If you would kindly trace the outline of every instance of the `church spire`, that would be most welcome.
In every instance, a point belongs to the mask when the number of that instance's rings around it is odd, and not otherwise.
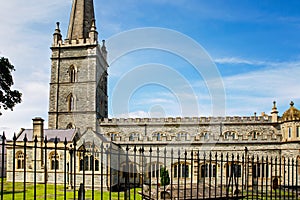
[[[70,17],[70,23],[69,23],[67,39],[70,41],[73,40],[77,40],[84,39],[84,42],[88,37],[89,39],[89,33],[91,30],[94,19],[95,18],[94,13],[94,9],[93,0],[73,0],[72,9]]]

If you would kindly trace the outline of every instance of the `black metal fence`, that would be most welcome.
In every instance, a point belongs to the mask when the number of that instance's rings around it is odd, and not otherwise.
[[[247,151],[230,153],[211,151],[207,152],[198,150],[187,151],[179,147],[154,148],[150,146],[122,146],[111,143],[83,142],[79,144],[75,141],[60,141],[57,137],[53,140],[35,137],[30,140],[26,137],[22,139],[14,137],[12,141],[6,141],[6,137],[2,135],[2,152],[7,151],[7,158],[2,153],[1,160],[2,169],[6,169],[3,160],[7,159],[6,172],[6,178],[1,178],[1,199],[129,199],[242,199],[299,199],[299,166],[298,159],[279,156],[268,156],[258,155]],[[0,173],[4,177],[4,170]]]

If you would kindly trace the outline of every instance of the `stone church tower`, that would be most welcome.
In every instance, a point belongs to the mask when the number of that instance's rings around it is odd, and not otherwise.
[[[108,65],[106,60],[107,54],[104,40],[101,47],[98,42],[98,35],[95,24],[93,0],[73,0],[72,8],[68,30],[67,38],[63,41],[58,22],[53,38],[51,64],[51,71],[50,88],[48,124],[49,129],[55,129],[78,128],[83,132],[88,126],[97,132],[97,119],[104,118],[108,116],[107,87],[107,71]]]

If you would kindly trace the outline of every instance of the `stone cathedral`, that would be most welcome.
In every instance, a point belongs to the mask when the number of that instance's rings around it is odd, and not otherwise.
[[[276,106],[276,102],[270,103],[270,115],[264,114],[260,116],[195,117],[161,118],[108,118],[107,71],[109,65],[107,58],[109,52],[106,48],[104,39],[99,43],[94,14],[93,0],[73,0],[73,2],[67,34],[64,40],[58,22],[53,37],[51,63],[48,129],[44,129],[44,120],[38,117],[33,119],[33,127],[29,129],[22,129],[15,137],[18,148],[14,150],[8,145],[7,150],[7,181],[12,181],[14,167],[16,171],[16,181],[23,181],[23,172],[26,168],[28,173],[33,172],[33,160],[36,155],[37,171],[37,181],[42,183],[46,181],[50,183],[54,183],[54,171],[58,173],[57,181],[62,182],[65,168],[69,174],[77,174],[78,185],[82,179],[83,164],[85,169],[85,174],[90,174],[93,167],[95,174],[95,183],[99,183],[103,180],[108,189],[111,184],[108,175],[115,173],[111,168],[104,168],[103,173],[99,168],[100,162],[106,162],[106,166],[114,165],[117,159],[121,165],[125,158],[118,159],[112,157],[101,161],[97,155],[93,157],[88,152],[85,156],[90,159],[82,158],[81,148],[90,149],[94,147],[99,150],[109,148],[113,151],[123,151],[128,147],[130,152],[142,147],[147,151],[151,148],[155,151],[166,148],[168,155],[171,148],[175,148],[188,151],[207,150],[217,152],[242,153],[246,152],[252,155],[277,156],[281,157],[298,156],[300,148],[300,112],[291,101],[289,109],[279,116]],[[62,150],[54,151],[50,149],[45,154],[41,149],[33,154],[33,148],[35,136],[40,147],[44,146],[43,140],[47,138],[49,147],[56,147],[63,148],[66,142],[69,149],[74,149],[78,154],[74,157],[69,152],[66,156]],[[139,173],[141,167],[138,160],[129,159],[134,169],[128,169]],[[162,164],[145,160],[146,170],[154,168]],[[187,177],[191,178],[195,170],[190,168],[194,165],[189,165]],[[25,157],[23,146],[25,136],[27,140],[27,154]],[[68,179],[68,185],[72,186],[72,175]],[[27,175],[27,181],[33,181],[33,176]],[[75,158],[76,166],[72,165],[72,158]],[[89,176],[86,176],[86,183],[89,184]],[[166,166],[170,170],[177,166]],[[153,181],[159,175],[153,174]],[[12,157],[15,157],[15,164],[13,165]],[[49,142],[56,141],[55,145]],[[224,166],[214,166],[219,168]]]

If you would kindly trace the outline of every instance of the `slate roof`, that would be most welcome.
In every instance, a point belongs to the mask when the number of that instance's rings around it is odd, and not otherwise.
[[[47,141],[52,140],[54,141],[55,137],[57,137],[59,141],[64,141],[65,139],[66,138],[68,142],[71,141],[72,141],[73,137],[76,132],[76,130],[74,129],[44,129],[44,137],[48,136],[47,137]],[[17,141],[23,141],[23,140],[25,136],[25,133],[28,140],[29,141],[33,141],[33,129],[22,129],[20,133],[19,133],[17,137]]]

